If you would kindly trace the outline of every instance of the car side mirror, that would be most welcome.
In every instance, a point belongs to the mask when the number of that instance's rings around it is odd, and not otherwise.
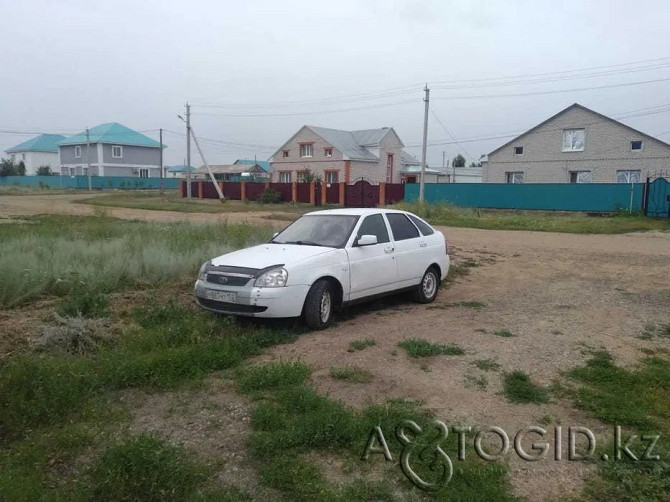
[[[378,242],[377,236],[373,235],[365,234],[367,235],[363,235],[358,239],[357,244],[359,246],[367,246],[377,244]]]

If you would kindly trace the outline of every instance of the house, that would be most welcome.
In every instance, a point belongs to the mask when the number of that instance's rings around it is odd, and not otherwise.
[[[160,177],[160,164],[161,160],[160,143],[151,138],[118,123],[105,123],[89,129],[88,136],[85,131],[74,136],[66,138],[58,143],[61,174],[66,175],[87,175],[89,162],[92,176],[129,176],[143,178]]]
[[[264,172],[269,173],[270,171],[270,165],[269,161],[260,161],[248,159],[239,159],[234,162],[235,165],[240,164],[252,166],[257,166],[261,168]]]
[[[401,162],[402,166],[401,171],[401,181],[404,183],[420,183],[421,171],[421,163],[414,157],[406,152],[402,151],[401,154]],[[431,168],[427,166],[424,172],[426,183],[438,183],[449,182],[450,178],[449,174],[445,171]]]
[[[253,165],[238,163],[240,164],[222,165],[208,165],[216,180],[221,181],[238,181],[242,178],[248,177],[250,181],[255,180],[259,178],[263,179],[267,179],[267,172],[259,165],[254,163]],[[197,179],[206,179],[209,177],[207,167],[204,165],[194,170]]]
[[[483,182],[490,183],[629,183],[643,181],[649,174],[667,167],[670,161],[670,145],[660,140],[583,106],[575,103],[490,153],[483,164]]]
[[[172,178],[186,178],[187,174],[187,165],[174,165],[176,166],[171,166],[167,168],[167,177]],[[195,167],[190,168],[191,173],[195,173]]]
[[[403,154],[408,155],[403,150],[404,145],[394,130],[388,127],[366,130],[348,131],[305,125],[277,150],[270,160],[272,181],[283,182],[302,181],[307,169],[327,183],[350,182],[363,178],[373,182],[382,182],[399,183],[403,180]]]
[[[49,166],[52,171],[59,172],[58,142],[66,138],[65,136],[57,134],[42,134],[19,144],[5,151],[11,160],[16,163],[23,162],[26,168],[26,175],[35,175],[39,167],[44,166]]]

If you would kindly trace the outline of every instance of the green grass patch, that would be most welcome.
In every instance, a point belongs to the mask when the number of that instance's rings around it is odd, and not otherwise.
[[[348,352],[353,352],[362,350],[368,347],[376,345],[376,341],[370,338],[366,338],[361,340],[355,340],[350,342]]]
[[[472,363],[479,369],[485,371],[496,371],[500,369],[500,364],[495,361],[496,360],[490,359],[484,359],[480,360],[477,360]]]
[[[638,214],[618,213],[611,217],[592,217],[584,213],[535,211],[495,210],[462,208],[443,203],[434,204],[402,203],[393,207],[415,213],[434,225],[501,230],[524,230],[592,234],[613,234],[640,231],[657,230],[670,230],[670,220],[658,218],[648,218]]]
[[[461,355],[465,354],[464,350],[456,344],[450,344],[448,345],[431,343],[423,339],[414,338],[402,341],[397,344],[400,348],[404,348],[409,356],[415,358],[422,357],[426,357],[438,355]]]
[[[512,402],[519,403],[545,403],[549,402],[549,394],[547,390],[532,383],[528,375],[521,371],[515,371],[504,376],[504,394],[506,398]]]
[[[102,294],[137,287],[143,288],[163,285],[177,280],[194,279],[200,266],[206,260],[238,248],[265,241],[272,235],[271,229],[242,224],[213,223],[209,224],[172,223],[168,224],[120,220],[102,217],[39,216],[22,223],[0,224],[0,308],[11,308],[48,295],[65,296],[80,290]],[[90,300],[90,293],[85,293],[77,302]],[[76,310],[83,307],[75,303],[66,308]]]
[[[466,308],[481,309],[487,305],[483,302],[475,300],[473,301],[464,301],[444,304],[427,306],[426,309],[430,310],[439,309],[445,310],[449,308],[458,307]]]
[[[504,329],[500,329],[502,330],[497,330],[492,333],[496,336],[507,338],[514,337],[517,336],[512,332],[510,330]]]
[[[337,380],[341,380],[353,383],[369,383],[373,377],[372,373],[364,369],[353,367],[330,367],[330,373],[331,377]]]
[[[301,363],[278,363],[241,369],[237,380],[240,390],[244,392],[261,391],[293,386],[302,382],[310,375],[310,371],[308,367]]]
[[[670,338],[670,323],[662,324],[648,323],[644,326],[644,330],[637,337],[644,340],[651,340],[655,338]]]

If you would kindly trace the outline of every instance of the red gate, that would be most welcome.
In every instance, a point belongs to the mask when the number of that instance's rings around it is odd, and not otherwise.
[[[373,185],[370,181],[363,178],[360,178],[353,183],[345,186],[345,206],[352,207],[376,207],[379,203],[379,185]]]

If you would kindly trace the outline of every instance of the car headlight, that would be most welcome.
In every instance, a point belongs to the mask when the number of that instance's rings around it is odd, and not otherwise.
[[[283,268],[276,268],[278,269],[273,269],[264,273],[257,278],[254,284],[254,287],[281,287],[286,286],[287,281],[288,277],[288,272]]]
[[[209,263],[210,262],[205,262],[200,268],[198,275],[198,279],[202,281],[205,281],[206,279],[206,273]]]

